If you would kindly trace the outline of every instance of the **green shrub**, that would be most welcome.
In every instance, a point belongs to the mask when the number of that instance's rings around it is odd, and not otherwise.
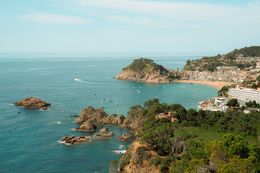
[[[152,160],[151,163],[151,164],[156,166],[160,165],[161,161],[161,158],[158,156]]]

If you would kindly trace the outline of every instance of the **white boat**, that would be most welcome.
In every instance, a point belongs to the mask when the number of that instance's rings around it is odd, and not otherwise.
[[[78,77],[74,77],[74,81],[80,81],[80,78]]]
[[[127,151],[125,150],[114,150],[113,152],[116,154],[123,154]]]

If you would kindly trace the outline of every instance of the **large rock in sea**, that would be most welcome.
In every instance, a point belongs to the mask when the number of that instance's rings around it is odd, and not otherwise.
[[[169,70],[162,66],[155,63],[154,62],[153,60],[144,58],[139,58],[141,59],[135,59],[133,63],[123,69],[115,78],[119,80],[123,80],[140,82],[151,83],[169,83],[178,78],[178,72],[169,71]]]
[[[76,121],[78,124],[82,124],[84,122],[90,121],[94,123],[103,123],[103,118],[108,116],[108,114],[101,108],[96,109],[90,106],[89,107],[85,109],[81,112],[79,116],[76,120]]]
[[[30,97],[26,98],[22,100],[15,103],[16,106],[22,107],[28,109],[44,109],[44,110],[48,109],[48,108],[51,104],[38,98],[34,97]]]
[[[76,128],[76,131],[93,131],[97,128],[96,125],[89,121],[84,122],[83,124],[81,124],[79,128]]]
[[[100,129],[99,133],[96,134],[96,137],[109,137],[113,136],[113,132],[111,131],[107,128],[104,128]]]
[[[82,125],[87,122],[97,125],[110,124],[118,125],[122,125],[124,123],[125,117],[123,116],[112,115],[108,115],[104,110],[105,109],[100,108],[96,109],[90,106],[89,107],[85,109],[81,112],[79,116],[76,120],[77,123]]]

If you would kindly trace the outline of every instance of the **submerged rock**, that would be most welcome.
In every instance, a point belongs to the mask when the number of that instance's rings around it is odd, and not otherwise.
[[[61,139],[61,143],[68,145],[78,144],[82,143],[86,143],[91,142],[92,138],[89,136],[66,136]]]
[[[22,100],[15,103],[16,106],[22,107],[28,109],[41,109],[45,110],[48,109],[48,108],[51,104],[38,98],[34,97],[30,97],[26,98]]]

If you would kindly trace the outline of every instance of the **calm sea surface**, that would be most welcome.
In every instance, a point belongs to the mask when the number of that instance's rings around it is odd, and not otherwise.
[[[81,110],[90,105],[96,107],[103,106],[108,113],[126,114],[130,106],[138,104],[143,104],[145,100],[157,97],[163,102],[172,103],[179,103],[188,108],[197,107],[198,102],[206,98],[216,95],[216,90],[207,86],[187,84],[146,84],[131,82],[114,80],[113,77],[125,66],[132,62],[131,58],[96,58],[46,59],[39,59],[11,58],[5,57],[0,60],[0,173],[70,173],[74,172],[81,173],[104,173],[108,172],[110,160],[120,159],[120,155],[115,154],[113,151],[119,149],[121,145],[127,146],[128,144],[117,140],[118,136],[122,134],[126,130],[115,127],[108,127],[116,133],[112,139],[96,141],[91,143],[72,146],[65,146],[57,142],[65,135],[87,135],[89,134],[71,131],[77,126],[74,122],[74,115],[79,114]],[[53,104],[48,111],[39,111],[25,110],[15,107],[12,103],[29,96],[37,96]],[[173,58],[160,58],[155,61],[169,68],[182,68],[187,58],[181,57]],[[74,81],[74,77],[80,77],[80,81]]]

